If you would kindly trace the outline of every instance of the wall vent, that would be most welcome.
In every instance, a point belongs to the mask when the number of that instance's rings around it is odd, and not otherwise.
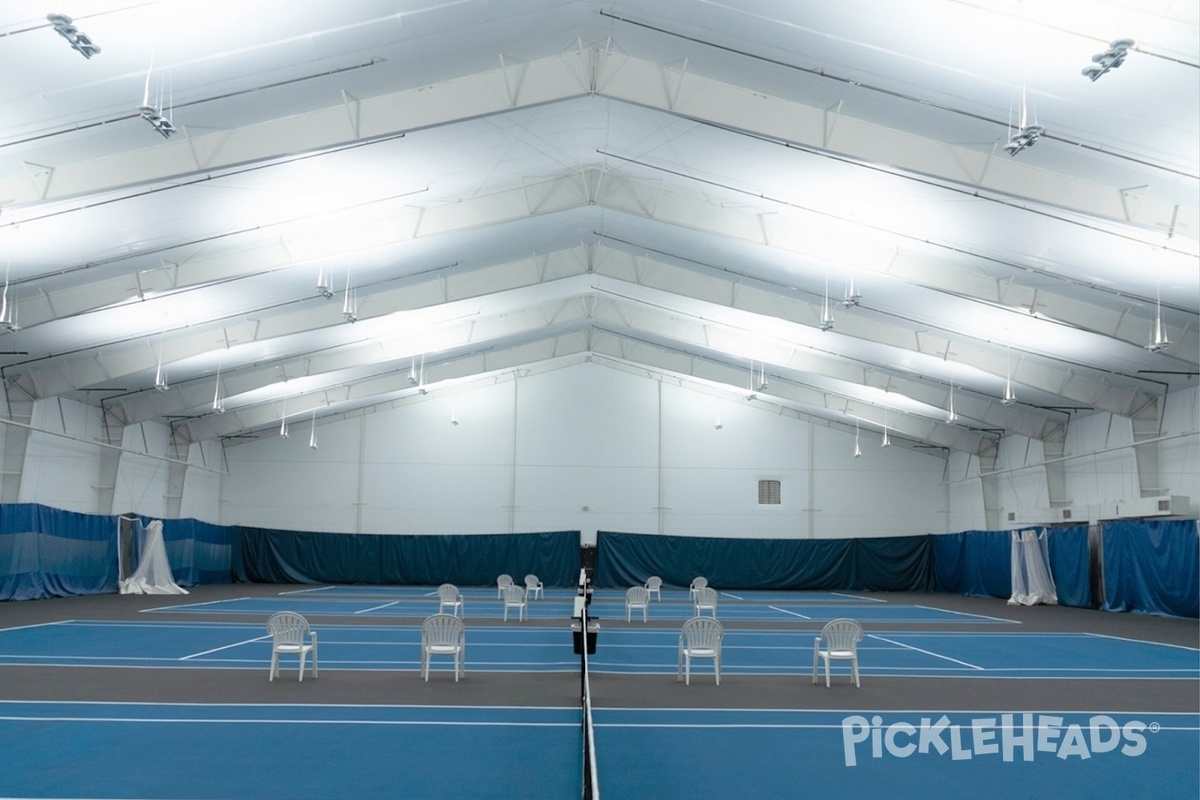
[[[781,504],[781,480],[760,480],[758,483],[758,504],[763,505],[776,505]]]

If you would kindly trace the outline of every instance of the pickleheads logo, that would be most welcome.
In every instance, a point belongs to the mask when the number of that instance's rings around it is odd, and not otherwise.
[[[1074,758],[1085,760],[1100,754],[1118,754],[1131,758],[1143,754],[1147,746],[1146,732],[1158,732],[1160,724],[1132,720],[1121,724],[1108,715],[1099,714],[1071,722],[1062,716],[1027,713],[1018,715],[1009,713],[994,717],[981,717],[953,723],[945,714],[937,719],[922,717],[919,722],[896,721],[886,725],[881,715],[844,717],[841,725],[845,765],[854,768],[862,757],[880,759],[886,757],[906,758],[916,755],[929,755],[965,761],[977,757],[998,757],[1007,763],[1017,760],[1032,761],[1040,754],[1065,760]]]

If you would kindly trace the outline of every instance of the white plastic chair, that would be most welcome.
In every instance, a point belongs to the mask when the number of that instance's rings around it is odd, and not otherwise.
[[[860,686],[857,647],[863,636],[863,628],[856,620],[840,618],[831,621],[824,626],[820,635],[814,641],[812,683],[818,683],[818,662],[823,659],[826,685],[830,687],[830,661],[835,660],[847,660],[851,662],[853,680],[856,687]]]
[[[461,618],[448,614],[437,614],[426,618],[422,624],[421,641],[422,654],[421,669],[423,679],[428,682],[431,658],[436,655],[448,655],[454,658],[455,681],[465,674],[465,627]]]
[[[498,598],[503,599],[505,589],[509,586],[513,585],[513,580],[511,576],[507,574],[502,574],[497,577]]]
[[[710,587],[705,586],[697,589],[694,596],[694,613],[697,617],[702,616],[705,611],[711,612],[713,618],[716,618],[718,597],[716,590]]]
[[[627,622],[631,622],[631,617],[633,610],[640,609],[643,617],[643,622],[648,622],[649,592],[644,586],[635,586],[628,589],[626,593],[625,602],[625,606]]]
[[[507,621],[510,607],[518,610],[518,621],[524,620],[526,615],[526,590],[522,587],[514,584],[508,586],[504,591],[504,620]]]
[[[439,614],[446,613],[447,607],[451,615],[458,616],[460,612],[465,615],[465,608],[463,598],[459,589],[455,585],[448,583],[440,585],[437,591],[439,599]]]
[[[663,581],[659,576],[653,576],[648,578],[645,584],[649,597],[656,599],[661,600],[661,589]]]
[[[315,680],[318,676],[317,633],[310,630],[307,620],[302,616],[293,612],[278,612],[270,617],[267,624],[268,630],[272,638],[272,654],[269,680],[273,681],[279,674],[279,654],[294,654],[299,656],[299,681],[303,680],[306,657],[310,651],[312,655],[312,675]]]
[[[691,660],[698,658],[709,658],[713,660],[716,682],[719,686],[720,676],[721,648],[723,636],[723,627],[716,619],[707,617],[695,617],[684,623],[679,637],[677,681],[683,679],[686,685],[690,685]]]
[[[693,580],[689,588],[689,594],[690,598],[694,599],[697,590],[708,586],[708,582],[706,578],[702,577],[695,577]]]
[[[535,574],[527,574],[524,579],[527,599],[537,599],[543,597],[543,584]]]

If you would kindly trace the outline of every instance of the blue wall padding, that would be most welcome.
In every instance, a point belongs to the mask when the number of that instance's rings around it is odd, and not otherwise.
[[[595,584],[600,587],[617,588],[642,584],[649,576],[660,576],[667,585],[688,586],[696,576],[706,577],[710,585],[724,589],[823,589],[897,591],[926,591],[932,588],[932,551],[928,536],[814,540],[693,537],[600,531],[597,538]]]
[[[1103,610],[1128,611],[1185,617],[1200,617],[1200,523],[1194,520],[1123,520],[1105,523],[1102,528],[1105,595]]]
[[[1049,529],[1047,539],[1050,567],[1059,604],[1073,607],[1092,608],[1092,598],[1089,563],[1088,529],[1085,525]]]
[[[546,586],[572,586],[577,583],[580,566],[580,535],[578,531],[510,534],[434,535],[331,534],[237,527],[233,563],[233,576],[238,582],[387,584],[484,586],[495,585],[498,574],[507,573],[520,583],[526,574],[536,574]]]
[[[118,587],[117,531],[118,517],[65,511],[34,504],[0,504],[0,600],[25,600],[64,596],[115,593]],[[182,586],[230,582],[229,528],[190,520],[164,520],[164,538],[176,583]]]
[[[935,586],[938,591],[974,596],[1009,598],[1012,593],[1011,566],[1011,534],[1007,531],[968,531],[933,536]]]

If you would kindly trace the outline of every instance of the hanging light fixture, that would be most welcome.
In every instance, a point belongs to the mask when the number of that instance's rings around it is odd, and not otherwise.
[[[148,121],[157,132],[165,138],[168,138],[177,131],[170,118],[174,113],[168,108],[166,117],[163,115],[162,90],[160,85],[157,103],[152,105],[150,99],[150,82],[152,70],[152,61],[147,73],[142,104],[138,109],[142,118]]]
[[[347,271],[346,286],[342,313],[345,320],[352,324],[358,320],[357,311],[357,300],[355,287],[353,285],[350,270]]]
[[[881,441],[881,448],[886,448],[891,446],[888,424],[887,422],[888,418],[888,413],[885,409],[883,431]]]
[[[314,407],[312,411],[310,436],[309,447],[311,449],[316,450],[318,446],[315,428],[315,422],[316,408]]]
[[[855,307],[858,306],[861,300],[861,293],[856,289],[855,284],[854,276],[850,275],[848,281],[845,295],[840,304],[845,308]]]
[[[1002,405],[1007,406],[1012,406],[1016,401],[1016,397],[1012,387],[1011,349],[1009,349],[1008,356],[1008,366],[1004,391],[1002,401]]]
[[[318,294],[326,299],[331,299],[334,294],[332,287],[332,282],[325,267],[321,266],[319,269],[316,286],[316,290]]]
[[[1121,66],[1124,62],[1130,49],[1135,46],[1135,41],[1131,39],[1119,39],[1111,42],[1105,51],[1093,55],[1091,59],[1093,63],[1081,70],[1081,74],[1094,82],[1100,77],[1108,72]]]
[[[1019,127],[1011,136],[1003,148],[1012,156],[1027,148],[1032,147],[1035,142],[1045,134],[1045,128],[1039,125],[1029,123],[1025,88],[1023,85],[1021,96],[1021,105],[1019,121]]]
[[[51,24],[52,28],[69,43],[72,48],[88,59],[101,52],[101,48],[92,42],[87,34],[81,31],[76,27],[72,18],[63,14],[52,13],[47,15],[47,19]]]
[[[857,459],[862,456],[862,452],[860,444],[860,425],[858,420],[856,418],[856,430],[855,443],[853,457]]]
[[[418,390],[421,395],[427,395],[429,390],[425,387],[424,380],[424,366],[425,356],[421,355],[420,369],[418,377]]]
[[[414,356],[411,362],[409,375],[408,376],[408,380],[411,385],[417,385],[419,381],[416,371],[416,359]]]
[[[768,387],[768,380],[765,374],[765,362],[760,362],[759,378],[757,385],[757,391],[765,391]]]
[[[15,296],[13,303],[9,304],[8,294],[10,286],[10,279],[11,259],[9,259],[6,269],[3,292],[0,296],[0,329],[13,334],[21,329],[17,319],[17,310]]]
[[[1156,294],[1156,313],[1152,340],[1147,344],[1143,346],[1148,352],[1157,352],[1172,344],[1167,337],[1163,323],[1161,301],[1161,287],[1158,287]]]
[[[160,346],[158,350],[158,355],[154,386],[155,391],[166,392],[169,388],[166,371],[163,362],[163,354],[165,342],[165,330],[160,337]]]
[[[953,380],[950,381],[950,389],[946,421],[947,424],[953,424],[958,421],[959,418],[955,410],[954,393],[954,387]]]
[[[224,399],[221,392],[220,375],[220,365],[218,365],[216,376],[214,394],[212,405],[212,410],[217,414],[222,414],[225,412]]]
[[[822,314],[819,327],[821,331],[826,332],[833,329],[834,325],[830,304],[828,275],[826,275],[825,286],[825,290],[822,308]]]

